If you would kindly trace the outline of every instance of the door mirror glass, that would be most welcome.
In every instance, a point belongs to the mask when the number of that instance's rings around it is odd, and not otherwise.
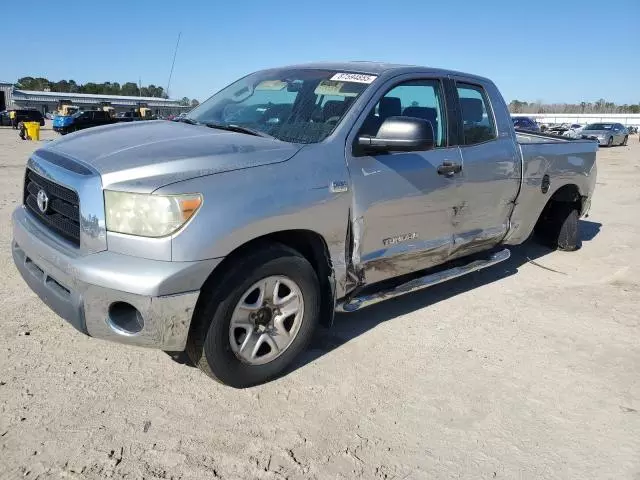
[[[426,151],[434,148],[434,132],[431,122],[427,120],[412,117],[392,116],[383,121],[376,136],[362,136],[358,138],[358,145],[365,152],[372,153]]]

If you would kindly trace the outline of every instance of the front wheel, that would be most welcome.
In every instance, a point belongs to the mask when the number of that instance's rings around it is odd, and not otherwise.
[[[192,362],[208,375],[219,382],[237,388],[244,388],[263,383],[279,375],[306,347],[311,339],[319,320],[320,312],[320,292],[318,278],[311,264],[297,252],[283,245],[272,245],[259,249],[236,261],[233,266],[213,284],[202,289],[200,301],[193,318],[193,325],[187,345],[187,352]]]

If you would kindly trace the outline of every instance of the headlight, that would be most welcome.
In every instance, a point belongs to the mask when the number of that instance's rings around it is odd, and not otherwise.
[[[198,194],[174,195],[154,195],[112,191],[104,190],[107,231],[150,237],[161,237],[171,234],[180,228],[196,213],[202,202],[202,196]]]

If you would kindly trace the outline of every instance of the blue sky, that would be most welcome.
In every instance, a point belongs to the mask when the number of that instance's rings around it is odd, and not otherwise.
[[[595,101],[601,97],[617,103],[640,103],[640,0],[537,0],[529,2],[514,0],[386,0],[222,1],[124,1],[32,0],[27,4],[9,1],[3,7],[3,42],[0,64],[0,80],[13,81],[22,76],[42,76],[52,80],[73,79],[78,82],[131,81],[166,86],[178,32],[183,32],[170,91],[171,96],[204,99],[240,76],[257,69],[294,63],[327,60],[369,60],[416,64],[455,69],[487,76],[495,81],[507,100],[558,102]]]

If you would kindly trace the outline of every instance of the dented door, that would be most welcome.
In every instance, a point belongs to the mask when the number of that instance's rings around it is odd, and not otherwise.
[[[521,160],[514,140],[511,134],[511,125],[496,121],[505,117],[510,121],[502,98],[493,86],[467,82],[457,79],[455,85],[459,103],[461,135],[460,141],[463,166],[460,176],[460,186],[457,197],[457,202],[453,207],[453,218],[454,234],[451,258],[456,258],[491,248],[501,242],[509,228],[509,221],[520,186],[521,178]]]
[[[367,116],[359,130],[357,135],[375,135],[384,118],[404,115],[426,119],[432,123],[436,141],[436,149],[422,152],[403,152],[358,156],[349,148],[347,158],[353,189],[352,226],[352,251],[347,253],[352,275],[360,283],[369,284],[430,267],[446,261],[449,256],[453,237],[452,210],[458,184],[457,177],[438,174],[438,167],[447,163],[461,164],[460,148],[449,145],[446,108],[441,80],[424,78],[392,83],[383,90],[383,94],[369,107]]]

